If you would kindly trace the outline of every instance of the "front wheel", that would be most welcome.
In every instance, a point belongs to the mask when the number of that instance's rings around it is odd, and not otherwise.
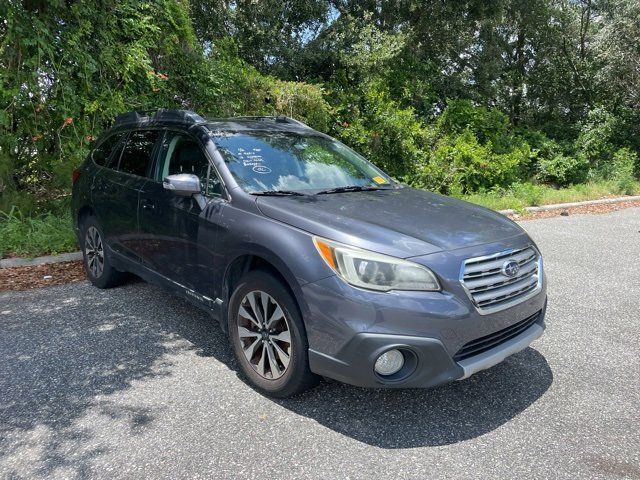
[[[318,382],[318,377],[310,371],[308,361],[308,345],[303,323],[292,295],[275,277],[266,272],[254,271],[244,276],[240,281],[231,298],[228,319],[228,329],[231,343],[242,371],[251,384],[261,391],[272,396],[282,398],[290,397],[310,388]]]

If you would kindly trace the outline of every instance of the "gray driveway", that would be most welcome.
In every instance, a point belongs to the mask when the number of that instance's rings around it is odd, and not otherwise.
[[[543,250],[549,281],[548,329],[544,337],[503,363],[464,381],[429,390],[370,391],[328,382],[299,398],[278,402],[257,394],[237,377],[230,350],[218,326],[200,311],[156,288],[140,282],[105,292],[92,288],[87,282],[32,291],[0,294],[0,478],[40,477],[53,478],[398,478],[640,478],[640,209],[629,209],[605,215],[561,217],[522,223]]]

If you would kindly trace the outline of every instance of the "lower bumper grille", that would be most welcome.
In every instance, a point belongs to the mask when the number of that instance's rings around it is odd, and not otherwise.
[[[504,329],[469,342],[462,347],[452,358],[457,362],[482,353],[493,348],[523,332],[537,321],[541,315],[540,311],[523,320]]]

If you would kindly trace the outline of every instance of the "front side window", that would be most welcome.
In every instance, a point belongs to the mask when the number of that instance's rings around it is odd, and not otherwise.
[[[255,192],[292,190],[296,191],[321,190],[344,187],[391,187],[393,183],[389,177],[355,152],[337,141],[321,136],[308,136],[290,133],[276,133],[254,132],[252,133],[234,133],[218,134],[212,137],[233,176],[241,187],[251,193]]]
[[[140,176],[146,176],[149,167],[151,163],[154,146],[159,137],[161,132],[153,130],[148,131],[134,131],[130,133],[123,150],[120,160],[118,170],[128,173]]]
[[[112,135],[107,138],[103,141],[93,150],[92,154],[92,158],[94,162],[98,165],[103,166],[109,166],[114,151],[125,134],[124,132],[120,132]]]
[[[222,193],[222,185],[216,174],[215,170],[211,169],[209,161],[199,143],[189,136],[179,132],[167,132],[162,142],[160,150],[160,155],[161,161],[159,165],[160,170],[157,176],[157,180],[162,180],[169,175],[188,173],[196,175],[200,180],[202,193],[212,196],[220,196]]]

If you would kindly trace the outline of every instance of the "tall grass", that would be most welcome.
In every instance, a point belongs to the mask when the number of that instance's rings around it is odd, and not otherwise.
[[[31,257],[48,254],[55,254],[77,250],[76,240],[72,227],[71,218],[69,212],[45,213],[32,217],[24,215],[16,208],[12,208],[9,212],[0,212],[0,258],[11,256],[18,256]]]
[[[640,194],[640,182],[627,183],[622,186],[617,181],[597,181],[557,189],[549,186],[530,184],[532,183],[516,184],[507,189],[498,189],[487,192],[465,195],[460,198],[495,210],[512,209],[522,211],[525,207],[590,200],[627,194]]]

